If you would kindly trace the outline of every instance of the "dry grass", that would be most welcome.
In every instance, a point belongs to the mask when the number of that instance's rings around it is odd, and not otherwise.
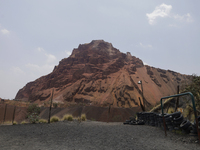
[[[26,107],[30,105],[30,102],[21,101],[9,100],[4,100],[4,103],[10,105],[12,105],[20,107]]]
[[[158,105],[157,105],[148,112],[154,112],[160,109],[161,109],[161,104],[159,102]],[[163,99],[164,103],[163,101],[163,108],[164,106],[164,105],[168,103],[172,100],[174,99],[172,98],[167,98],[169,99],[165,99],[165,102]]]
[[[67,115],[64,115],[62,120],[73,121],[73,116],[69,114],[65,114]]]
[[[192,107],[188,105],[187,105],[183,112],[184,119],[185,118],[186,118],[193,122],[194,122],[195,118],[194,112]]]
[[[75,118],[80,122],[81,122],[81,117],[77,117],[79,118]]]
[[[16,125],[19,124],[15,121],[13,121],[13,125]]]
[[[21,122],[21,124],[27,124],[28,122],[24,120],[24,121]]]
[[[7,121],[2,124],[8,125],[11,125],[12,123],[12,121]]]
[[[171,107],[169,108],[167,113],[170,114],[174,113],[174,109],[175,108]]]
[[[48,120],[44,119],[39,119],[39,123],[48,123]]]
[[[59,117],[55,116],[52,116],[50,120],[51,123],[60,121]]]
[[[87,119],[86,120],[86,116],[87,115],[83,114],[81,116],[81,121],[86,121]]]

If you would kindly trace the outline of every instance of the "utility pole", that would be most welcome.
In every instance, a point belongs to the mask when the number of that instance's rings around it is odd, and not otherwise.
[[[141,84],[142,96],[144,109],[145,112],[145,102],[144,98],[143,89],[142,80],[138,81],[138,84]]]

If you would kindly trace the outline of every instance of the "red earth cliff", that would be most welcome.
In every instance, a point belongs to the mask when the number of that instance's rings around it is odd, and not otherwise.
[[[27,83],[23,88],[19,90],[15,98],[16,99],[20,99],[28,101],[33,101],[44,102],[50,100],[52,89],[54,89],[54,93],[53,102],[60,102],[83,103],[93,105],[112,105],[115,107],[136,107],[140,105],[139,99],[142,95],[141,86],[137,81],[142,80],[144,96],[144,100],[147,105],[153,105],[159,101],[161,97],[176,94],[177,85],[178,85],[183,81],[189,80],[189,76],[172,71],[151,67],[143,64],[142,60],[133,56],[129,52],[126,54],[122,53],[117,49],[113,47],[111,43],[106,42],[102,40],[95,40],[88,44],[81,44],[78,48],[74,49],[71,55],[67,58],[62,59],[50,74],[43,76],[32,82]]]

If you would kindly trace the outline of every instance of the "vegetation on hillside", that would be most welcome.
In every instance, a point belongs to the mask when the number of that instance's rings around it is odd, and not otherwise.
[[[181,92],[191,92],[194,96],[197,109],[200,109],[200,76],[194,75],[192,77],[191,83],[189,85],[185,85],[183,91]]]

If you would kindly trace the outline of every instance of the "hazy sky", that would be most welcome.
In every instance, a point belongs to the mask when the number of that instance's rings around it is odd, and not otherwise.
[[[125,53],[130,51],[132,55],[140,58],[148,65],[164,69],[168,69],[185,74],[191,74],[195,73],[200,76],[200,71],[199,67],[200,63],[200,12],[199,8],[200,4],[200,0],[119,0],[28,0],[0,0],[0,93],[0,97],[13,99],[19,89],[23,87],[27,83],[49,73],[53,70],[54,66],[58,64],[60,60],[69,56],[73,48],[77,48],[79,44],[89,43],[93,40],[103,39],[105,41],[112,43],[114,47]]]

